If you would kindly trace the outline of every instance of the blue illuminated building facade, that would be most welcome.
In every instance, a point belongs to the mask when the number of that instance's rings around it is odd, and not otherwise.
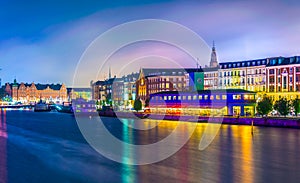
[[[255,92],[248,91],[239,89],[228,89],[222,90],[203,90],[192,92],[185,92],[169,91],[156,93],[150,95],[150,108],[152,112],[157,113],[182,114],[199,115],[203,116],[208,115],[234,115],[247,116],[254,115],[255,111],[256,99]]]

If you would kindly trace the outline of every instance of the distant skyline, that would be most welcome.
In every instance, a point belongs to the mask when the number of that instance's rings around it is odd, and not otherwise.
[[[300,35],[300,20],[299,16],[300,2],[295,0],[285,1],[239,1],[235,0],[223,1],[219,0],[189,1],[160,1],[156,0],[130,1],[88,1],[78,0],[73,2],[67,1],[0,1],[0,63],[2,83],[13,82],[15,76],[18,82],[55,83],[65,83],[70,87],[77,63],[84,51],[93,40],[104,32],[117,25],[131,21],[143,19],[160,19],[172,21],[183,25],[194,31],[207,42],[210,47],[215,40],[219,62],[237,61],[271,57],[300,55]],[[146,51],[181,60],[185,58],[180,54],[174,54],[170,48],[157,44],[148,44],[139,47],[131,46],[131,49],[121,50],[122,55],[117,58],[132,59],[134,55],[139,55],[136,51]],[[117,63],[112,69],[112,75],[119,74]],[[108,75],[108,68],[106,73],[102,73],[104,77]]]

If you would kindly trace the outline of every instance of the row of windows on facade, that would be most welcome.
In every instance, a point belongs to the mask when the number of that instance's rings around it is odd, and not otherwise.
[[[165,88],[169,89],[170,87],[171,86],[173,86],[173,88],[181,88],[186,86],[185,83],[176,83],[178,84],[174,83],[171,83],[172,84],[170,85],[170,83],[160,83],[161,84],[157,84],[149,85],[149,89],[156,89]]]
[[[172,82],[175,81],[180,82],[178,81],[183,81],[186,79],[183,77],[177,78],[179,77],[175,78],[171,78],[167,77],[168,78],[156,78],[147,80],[150,82],[148,83],[163,82],[170,82],[168,81]]]
[[[289,71],[289,73],[292,74],[294,70],[294,68],[292,67],[288,68],[289,69],[285,68],[281,69],[283,68],[275,69],[269,69],[269,74],[275,74],[275,70],[277,74],[286,73],[287,73],[288,69]],[[300,67],[296,67],[296,72],[300,72]]]
[[[247,84],[253,84],[251,85],[258,84],[265,84],[265,78],[263,77],[257,77],[255,78],[247,78]],[[231,79],[224,79],[222,83],[222,80],[220,80],[220,84],[221,86],[223,82],[224,85],[228,84],[228,85],[232,83],[238,83],[242,85],[246,84],[245,81],[244,77],[243,79],[242,77],[241,80],[236,82],[232,82],[235,80]]]
[[[277,77],[277,81],[279,84],[282,80],[284,82],[282,83],[286,83],[287,82],[286,77],[288,76],[283,76],[283,79],[280,78],[282,77],[279,76]],[[269,80],[271,84],[272,83],[275,83],[275,78],[271,76]],[[300,81],[300,77],[298,74],[295,79],[296,82],[299,82]],[[293,81],[293,76],[289,76],[289,82],[292,83]]]
[[[218,77],[218,74],[216,73],[206,73],[208,74],[204,74],[204,77],[208,78],[209,77]]]
[[[152,99],[158,101],[162,100],[162,99],[166,101],[167,100],[215,100],[213,99],[220,100],[227,100],[227,95],[223,94],[225,95],[189,95],[171,96],[173,95],[166,96],[162,96],[164,97],[158,96],[152,97]],[[251,94],[244,95],[238,94],[234,94],[236,95],[231,95],[233,96],[233,100],[243,100],[241,99],[248,100],[255,100],[255,95]]]
[[[246,71],[243,70],[241,71],[227,71],[221,72],[220,77],[225,76],[223,77],[230,76],[245,76]],[[265,69],[249,69],[248,71],[247,69],[247,73],[248,75],[253,74],[265,74]]]
[[[146,75],[150,76],[153,75],[151,76],[158,75],[164,75],[168,74],[170,73],[168,73],[164,71],[160,72],[157,72],[149,73]],[[173,71],[171,74],[173,75],[177,75],[188,74],[186,72],[178,71],[179,72]]]
[[[231,63],[226,63],[220,64],[222,69],[227,68],[233,68],[231,67],[235,68],[236,67],[255,66],[265,65],[266,64],[266,60],[260,60],[256,61],[249,61],[245,62]]]
[[[281,86],[277,86],[276,88],[277,90],[276,91],[287,90],[288,88],[286,87],[288,87],[285,83],[281,88]],[[275,86],[274,85],[270,85],[272,86],[269,86],[269,91],[271,92],[275,92]],[[299,91],[300,90],[300,86],[298,84],[295,89],[297,91]],[[294,87],[290,85],[289,88],[289,91],[294,91],[293,88]]]

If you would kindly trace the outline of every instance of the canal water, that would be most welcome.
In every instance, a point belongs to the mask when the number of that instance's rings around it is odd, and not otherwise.
[[[163,161],[151,164],[138,166],[119,163],[112,161],[101,155],[90,146],[81,134],[73,115],[53,112],[39,113],[18,110],[14,111],[1,110],[0,121],[0,183],[5,182],[19,183],[24,182],[102,182],[124,182],[202,182],[206,183],[213,182],[300,182],[300,129],[289,129],[265,127],[255,127],[252,135],[250,126],[223,125],[210,145],[202,151],[198,148],[201,137],[207,124],[197,124],[197,127],[189,141],[176,153]],[[170,134],[178,124],[178,122],[162,121],[150,130],[140,132],[136,130],[124,130],[124,125],[115,118],[104,118],[104,123],[108,130],[118,138],[129,143],[142,144],[147,144],[159,141]],[[184,136],[191,123],[185,123],[186,127],[179,132]],[[145,120],[141,122],[146,126],[154,123],[150,120]]]

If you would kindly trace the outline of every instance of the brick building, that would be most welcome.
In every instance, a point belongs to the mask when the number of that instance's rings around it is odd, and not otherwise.
[[[17,83],[16,78],[13,83],[6,83],[5,88],[5,93],[12,98],[13,101],[18,101],[23,103],[36,102],[40,100],[41,99],[47,102],[59,102],[68,101],[66,85],[62,84],[39,84],[31,83],[31,84],[20,82],[22,83]]]

